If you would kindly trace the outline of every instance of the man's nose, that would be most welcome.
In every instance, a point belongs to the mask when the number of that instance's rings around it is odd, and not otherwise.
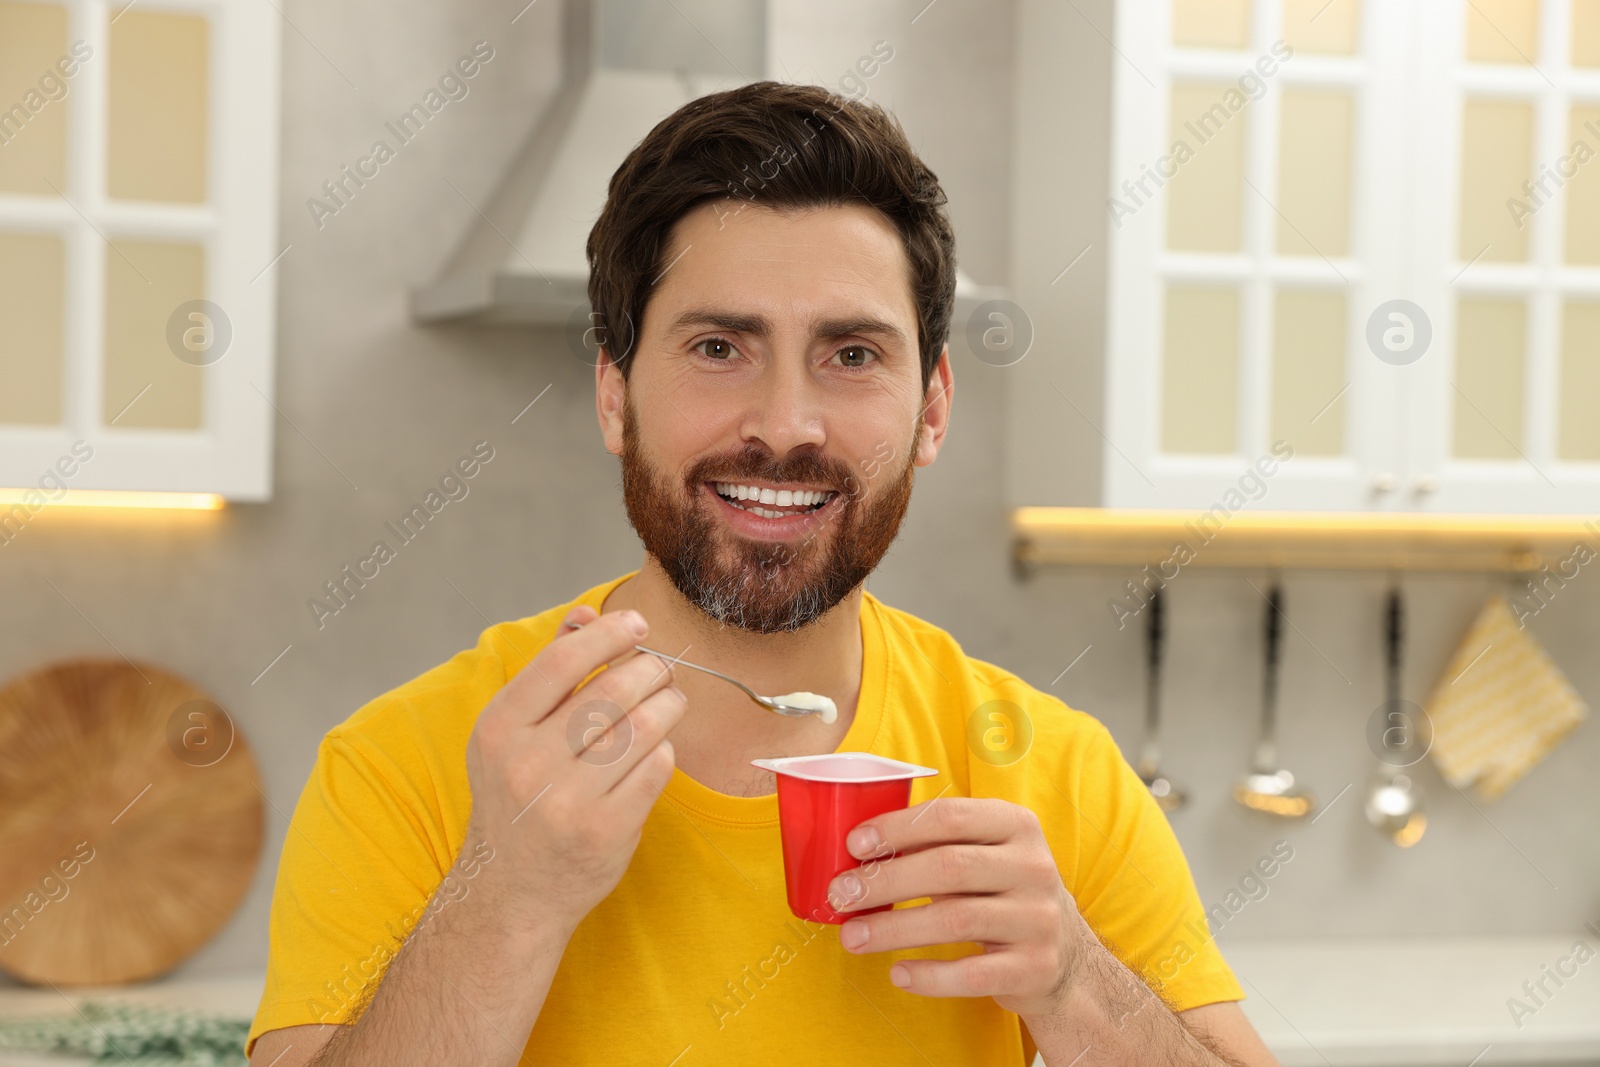
[[[805,355],[789,353],[771,360],[757,378],[748,400],[740,436],[745,440],[760,440],[777,456],[781,457],[798,448],[821,445],[825,442],[824,419],[826,412],[826,394],[810,372]]]

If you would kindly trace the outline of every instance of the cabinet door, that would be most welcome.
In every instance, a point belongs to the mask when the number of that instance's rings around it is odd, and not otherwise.
[[[1409,480],[1415,507],[1448,512],[1574,513],[1600,509],[1600,421],[1593,412],[1600,395],[1600,12],[1590,0],[1426,0],[1427,24],[1412,38],[1422,67],[1429,71],[1420,108],[1435,117],[1419,139],[1415,165],[1422,186],[1438,194],[1421,198],[1414,248],[1434,326],[1434,349],[1414,366],[1415,389],[1403,402],[1411,430]]]
[[[0,0],[0,323],[0,487],[56,496],[58,482],[69,489],[205,492],[247,501],[270,495],[274,324],[279,18],[271,5],[186,0],[23,2]]]
[[[1108,440],[1104,477],[1107,506],[1210,508],[1264,462],[1273,471],[1252,505],[1267,509],[1359,510],[1398,507],[1393,460],[1410,433],[1395,403],[1395,368],[1370,352],[1366,327],[1372,308],[1409,291],[1401,254],[1409,225],[1404,197],[1393,188],[1393,161],[1404,149],[1407,82],[1405,5],[1291,0],[1143,0],[1118,5],[1118,48],[1125,61],[1116,65],[1110,233],[1112,239],[1107,379]]]

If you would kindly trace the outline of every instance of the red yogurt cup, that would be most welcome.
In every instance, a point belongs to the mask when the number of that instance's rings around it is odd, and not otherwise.
[[[753,760],[751,764],[776,773],[781,833],[788,902],[793,915],[815,922],[839,924],[852,916],[888,910],[891,904],[840,915],[828,905],[828,887],[836,876],[861,864],[846,848],[847,834],[864,820],[908,806],[912,778],[936,775],[936,770],[862,752],[840,752],[809,756]]]

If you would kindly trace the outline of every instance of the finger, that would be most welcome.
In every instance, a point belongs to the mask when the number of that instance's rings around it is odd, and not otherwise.
[[[678,661],[670,657],[642,652],[633,649],[617,662],[624,663],[636,660],[642,663],[653,665],[656,671],[664,673],[670,677],[675,677],[674,669]]]
[[[587,605],[578,605],[569,611],[563,619],[558,629],[557,636],[577,630],[598,616],[598,612],[593,608]]]
[[[591,723],[603,718],[603,726],[617,722],[627,711],[651,695],[672,685],[674,676],[670,666],[650,656],[636,655],[603,667],[589,680],[574,691],[558,710],[539,722],[554,724],[557,729],[568,727],[568,716],[575,710],[584,718],[586,731]]]
[[[897,961],[890,969],[890,981],[906,991],[924,996],[949,997],[1005,996],[1015,989],[1022,988],[1028,978],[1025,962],[1019,953],[1002,951],[991,953],[980,953],[953,960],[910,959]]]
[[[505,693],[518,710],[518,721],[531,723],[540,721],[562,702],[581,682],[596,670],[629,651],[649,630],[642,616],[631,610],[603,615],[585,624],[579,612],[593,611],[587,608],[570,611],[555,637],[521,670],[506,684]],[[570,630],[568,623],[579,621],[582,629]]]
[[[1020,942],[1037,928],[1030,925],[1027,913],[1012,900],[1004,896],[953,896],[925,905],[854,917],[841,926],[840,943],[851,952],[866,953],[971,942],[983,944],[1010,944]]]
[[[957,844],[944,845],[869,862],[836,877],[829,886],[828,901],[835,911],[844,912],[943,895],[1003,892],[1020,884],[1022,879],[1010,850],[998,846]]]
[[[853,829],[846,840],[849,851],[858,859],[912,851],[946,843],[997,844],[1010,840],[1022,827],[1030,812],[1019,805],[997,799],[954,797],[938,797],[928,801],[866,820]]]
[[[604,728],[591,723],[583,735],[572,729],[568,734],[585,792],[597,796],[611,791],[661,742],[681,718],[687,705],[681,691],[668,687],[654,693],[623,714],[612,712],[614,716]]]
[[[671,780],[675,766],[675,751],[669,739],[663,739],[649,751],[616,783],[604,799],[634,811],[642,809],[648,810],[655,802]]]

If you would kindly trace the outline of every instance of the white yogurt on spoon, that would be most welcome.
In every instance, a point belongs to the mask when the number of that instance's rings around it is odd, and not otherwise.
[[[788,707],[816,712],[824,724],[833,724],[837,717],[837,707],[831,699],[823,695],[802,691],[769,698],[775,702]]]

